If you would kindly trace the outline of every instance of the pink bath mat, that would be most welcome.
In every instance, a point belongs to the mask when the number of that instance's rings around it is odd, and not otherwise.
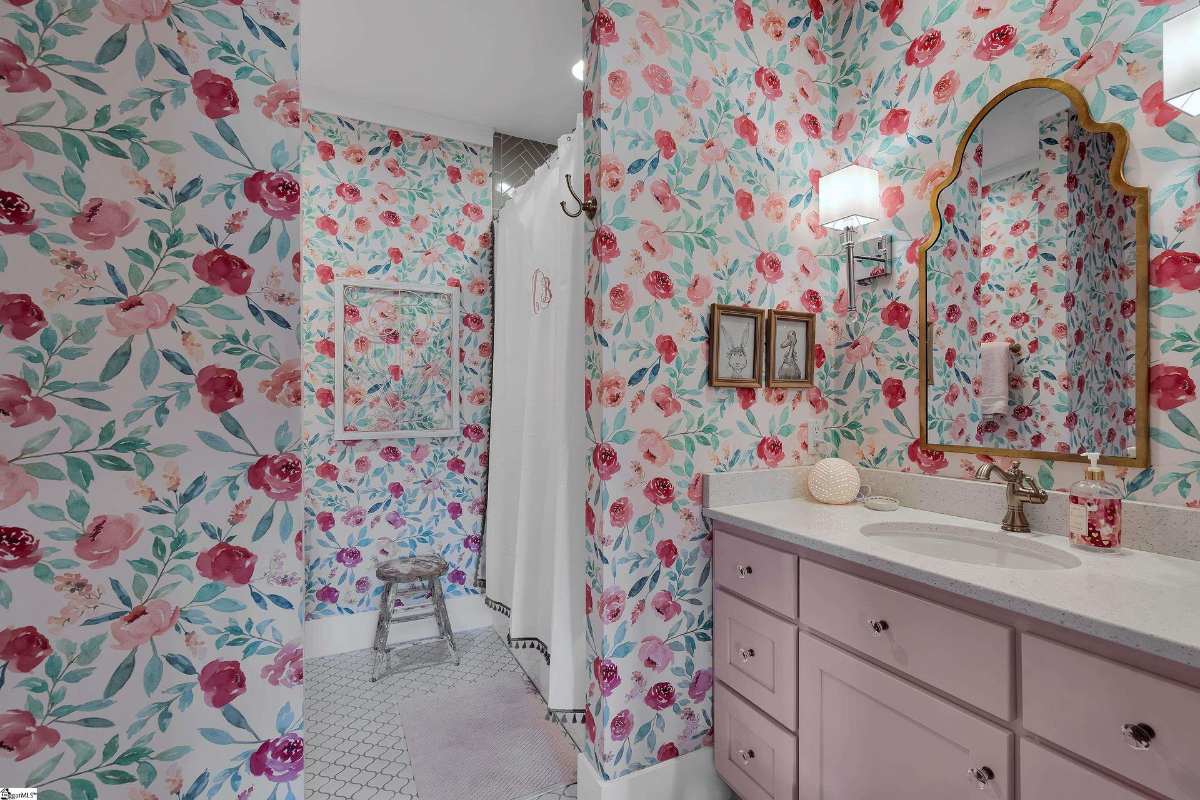
[[[509,674],[459,689],[419,697],[401,704],[399,712],[421,800],[514,800],[576,781],[576,753],[562,728],[545,719],[547,707],[523,675]]]

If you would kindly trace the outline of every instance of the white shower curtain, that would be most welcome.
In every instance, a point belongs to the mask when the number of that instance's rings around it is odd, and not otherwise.
[[[536,648],[546,656],[548,667],[546,698],[550,710],[559,715],[582,714],[586,688],[584,672],[584,522],[585,454],[583,341],[584,267],[584,218],[567,218],[558,204],[564,199],[570,209],[578,208],[566,189],[565,174],[571,174],[574,187],[582,187],[583,155],[579,128],[559,140],[557,152],[501,209],[497,226],[495,269],[495,334],[487,511],[485,528],[486,584],[488,604],[509,614],[512,646]]]

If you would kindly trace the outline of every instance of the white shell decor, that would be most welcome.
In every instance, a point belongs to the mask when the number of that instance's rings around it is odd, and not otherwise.
[[[856,498],[861,486],[861,480],[856,468],[847,461],[837,458],[825,458],[808,470],[808,489],[813,498],[822,503],[839,505],[852,503]]]

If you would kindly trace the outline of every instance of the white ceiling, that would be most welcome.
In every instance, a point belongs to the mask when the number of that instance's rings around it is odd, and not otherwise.
[[[581,106],[582,84],[570,74],[572,66],[581,58],[582,34],[580,3],[561,0],[303,0],[302,7],[301,84],[304,106],[490,145],[491,130],[550,143],[573,128]]]
[[[982,179],[984,186],[1019,174],[1037,166],[1041,152],[1040,138],[1042,120],[1071,106],[1071,101],[1066,95],[1053,89],[1043,87],[1023,89],[1007,97],[991,110],[981,124],[980,131],[984,145],[984,163]]]

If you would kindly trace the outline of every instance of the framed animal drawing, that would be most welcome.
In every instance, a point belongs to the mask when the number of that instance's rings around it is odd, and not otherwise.
[[[774,388],[808,388],[813,386],[815,329],[815,315],[811,313],[786,311],[771,309],[767,315],[767,338],[768,342],[766,386]]]
[[[759,309],[728,305],[715,304],[711,305],[709,349],[710,371],[710,385],[717,387],[762,387],[762,358],[765,330],[765,312]]]

